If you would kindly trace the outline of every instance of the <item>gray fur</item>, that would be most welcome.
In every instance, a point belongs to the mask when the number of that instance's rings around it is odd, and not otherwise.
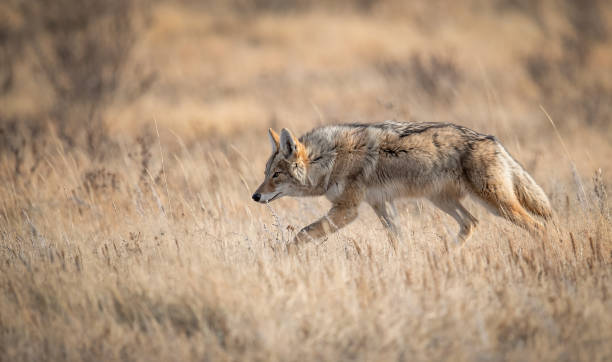
[[[385,226],[393,235],[397,230],[394,215],[393,199],[400,197],[425,197],[460,223],[459,241],[468,240],[478,221],[461,205],[460,200],[467,194],[471,194],[488,206],[491,211],[533,232],[542,231],[542,225],[530,217],[525,210],[547,219],[553,215],[546,196],[524,169],[513,159],[495,137],[479,133],[467,128],[449,123],[407,123],[387,121],[383,123],[334,125],[316,128],[297,139],[285,128],[280,134],[280,152],[273,153],[266,167],[266,178],[257,192],[268,195],[295,196],[325,196],[334,204],[327,216],[302,230],[297,240],[304,237],[320,237],[345,225],[357,216],[356,208],[363,200],[371,205]]]

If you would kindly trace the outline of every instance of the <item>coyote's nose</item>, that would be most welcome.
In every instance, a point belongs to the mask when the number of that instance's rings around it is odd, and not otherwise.
[[[259,202],[260,198],[261,200],[261,195],[260,193],[256,193],[252,195],[252,199],[257,202]]]

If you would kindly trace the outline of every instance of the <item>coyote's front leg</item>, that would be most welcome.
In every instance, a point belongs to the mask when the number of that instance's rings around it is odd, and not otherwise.
[[[363,198],[363,191],[359,188],[350,187],[346,189],[340,197],[334,201],[332,207],[324,217],[305,227],[296,235],[291,246],[295,246],[308,241],[320,238],[326,235],[337,231],[356,219],[358,215],[358,207]]]
[[[346,208],[334,206],[329,211],[326,216],[303,228],[296,236],[293,243],[299,243],[320,238],[328,234],[335,232],[339,229],[347,225],[355,219],[358,215],[357,207]]]

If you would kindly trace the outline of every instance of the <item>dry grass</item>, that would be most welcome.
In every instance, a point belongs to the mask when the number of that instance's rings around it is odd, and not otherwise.
[[[552,196],[562,232],[552,231],[551,241],[534,240],[520,230],[471,204],[482,224],[474,238],[461,249],[451,243],[455,223],[427,205],[406,203],[401,209],[406,238],[395,255],[374,215],[364,207],[359,221],[325,241],[302,249],[298,256],[287,256],[284,246],[291,236],[290,226],[303,225],[322,213],[325,205],[314,200],[281,200],[266,207],[249,202],[249,195],[258,178],[267,148],[265,139],[236,139],[236,147],[209,143],[165,153],[168,186],[166,190],[156,143],[123,149],[118,159],[99,165],[57,149],[46,156],[45,165],[28,179],[11,180],[5,170],[2,178],[0,233],[2,239],[0,285],[1,354],[7,360],[120,360],[321,360],[500,360],[609,360],[612,318],[610,297],[612,234],[608,204],[600,208],[588,182],[588,200],[581,204],[572,180],[551,176],[559,188]],[[143,160],[150,151],[153,161],[143,170]],[[258,155],[247,162],[241,148]]]
[[[43,138],[22,122],[2,125],[0,164],[0,360],[259,360],[263,361],[346,360],[579,360],[612,360],[612,218],[609,198],[612,149],[607,102],[587,103],[577,95],[581,89],[612,90],[609,71],[612,55],[609,41],[592,43],[586,60],[569,59],[560,35],[572,28],[547,4],[533,22],[514,1],[511,10],[487,9],[476,12],[456,6],[453,18],[440,19],[436,28],[426,22],[444,4],[404,5],[389,0],[365,13],[342,8],[327,12],[317,8],[286,12],[238,13],[221,5],[213,9],[157,3],[150,30],[141,36],[132,61],[157,72],[159,80],[145,96],[130,105],[117,101],[108,107],[107,120],[112,140],[103,157],[93,157],[84,146],[69,147],[48,128]],[[557,215],[557,227],[550,226],[550,240],[537,240],[470,201],[467,206],[482,221],[473,238],[461,249],[451,242],[456,229],[454,221],[423,202],[404,201],[400,213],[405,235],[397,253],[391,249],[381,225],[365,206],[358,221],[326,240],[305,247],[292,257],[284,249],[296,229],[320,216],[329,204],[320,199],[280,199],[267,207],[250,201],[250,195],[260,180],[269,148],[264,128],[290,126],[299,133],[324,122],[385,119],[452,120],[497,136],[547,191]],[[31,93],[44,98],[45,87],[35,88],[22,72],[17,88],[0,99],[3,117],[33,116]],[[557,123],[568,154],[564,150],[539,106],[541,102]],[[562,62],[576,62],[573,84],[561,74]],[[566,98],[550,90],[560,86]]]

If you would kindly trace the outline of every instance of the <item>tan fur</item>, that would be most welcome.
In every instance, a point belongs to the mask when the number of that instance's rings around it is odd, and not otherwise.
[[[394,200],[399,197],[424,197],[457,221],[460,227],[457,239],[461,242],[468,240],[474,232],[478,220],[465,209],[460,201],[467,194],[472,195],[494,213],[540,236],[545,227],[529,213],[549,220],[553,214],[546,195],[530,176],[508,153],[495,137],[478,133],[464,127],[447,123],[404,123],[389,121],[375,124],[351,124],[316,128],[298,139],[284,128],[280,136],[270,129],[273,153],[266,166],[265,179],[253,196],[256,201],[269,202],[283,196],[326,196],[333,204],[327,215],[304,228],[296,235],[295,244],[322,237],[347,225],[358,217],[358,205],[365,201],[372,207],[387,230],[395,248],[399,229],[396,222]]]

